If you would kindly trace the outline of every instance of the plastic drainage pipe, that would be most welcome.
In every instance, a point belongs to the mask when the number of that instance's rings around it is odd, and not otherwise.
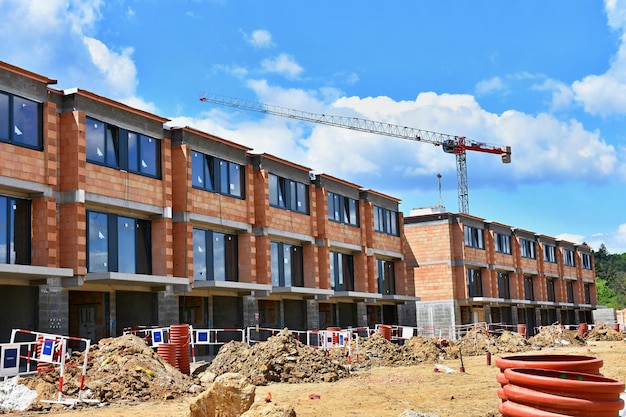
[[[503,386],[508,382],[503,373],[506,369],[513,368],[524,368],[545,369],[567,371],[594,374],[600,374],[600,369],[603,365],[603,359],[589,356],[579,355],[547,354],[549,355],[519,355],[496,358],[496,364],[500,369],[500,373],[497,374],[496,379]]]
[[[506,416],[538,416],[538,411],[552,413],[559,416],[574,416],[615,417],[624,406],[624,402],[619,395],[624,392],[625,383],[593,374],[527,368],[509,368],[503,372],[509,383],[498,390],[498,395],[505,400],[499,407],[500,412]],[[528,411],[529,406],[533,412]]]

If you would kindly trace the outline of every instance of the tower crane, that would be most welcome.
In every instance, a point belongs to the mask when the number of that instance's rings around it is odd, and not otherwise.
[[[213,94],[204,94],[200,96],[200,101],[273,115],[320,124],[404,139],[432,144],[436,146],[440,146],[445,153],[454,154],[456,158],[459,212],[469,214],[466,151],[474,151],[501,155],[503,163],[511,163],[511,150],[510,146],[495,145],[477,141],[461,136],[452,135],[414,128],[352,117],[312,113],[248,100]]]

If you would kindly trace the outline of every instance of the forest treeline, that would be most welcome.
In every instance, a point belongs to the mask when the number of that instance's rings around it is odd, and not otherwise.
[[[594,257],[596,276],[596,283],[598,298],[598,304],[619,310],[626,308],[626,253],[622,254],[610,254],[603,243],[598,250],[593,252]]]

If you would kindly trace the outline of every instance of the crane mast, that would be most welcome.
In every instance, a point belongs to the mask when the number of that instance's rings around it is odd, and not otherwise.
[[[442,147],[443,152],[456,155],[459,213],[469,213],[466,153],[468,150],[501,155],[503,163],[511,163],[511,147],[489,144],[472,140],[462,136],[457,136],[420,129],[354,117],[321,114],[298,110],[215,94],[205,94],[200,97],[200,101],[294,119],[357,131],[427,143]]]

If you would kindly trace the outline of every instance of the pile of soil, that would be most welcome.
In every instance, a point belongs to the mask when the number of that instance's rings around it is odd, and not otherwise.
[[[322,350],[312,348],[299,341],[285,328],[278,334],[270,338],[265,342],[250,346],[243,342],[231,342],[222,346],[216,356],[205,370],[218,376],[230,372],[238,373],[249,378],[253,385],[261,386],[274,382],[300,383],[307,382],[332,382],[349,375],[349,370]]]
[[[586,341],[575,331],[563,329],[560,325],[555,325],[551,326],[544,326],[539,333],[528,340],[534,350],[537,350],[548,347],[571,346],[582,346],[586,344]]]
[[[585,336],[585,340],[590,341],[619,341],[626,340],[626,338],[624,334],[613,329],[609,327],[605,324],[598,325]]]
[[[146,344],[144,340],[134,335],[127,335],[119,337],[102,339],[90,348],[82,398],[98,400],[103,403],[124,401],[131,402],[169,399],[179,397],[196,391],[198,387],[193,378],[182,373],[164,360]],[[39,395],[28,410],[39,410],[49,408],[50,404],[41,400],[58,400],[59,372],[55,369],[19,379],[19,383],[37,391]],[[62,398],[77,399],[79,394],[84,356],[84,352],[76,352],[68,359],[65,369]]]

